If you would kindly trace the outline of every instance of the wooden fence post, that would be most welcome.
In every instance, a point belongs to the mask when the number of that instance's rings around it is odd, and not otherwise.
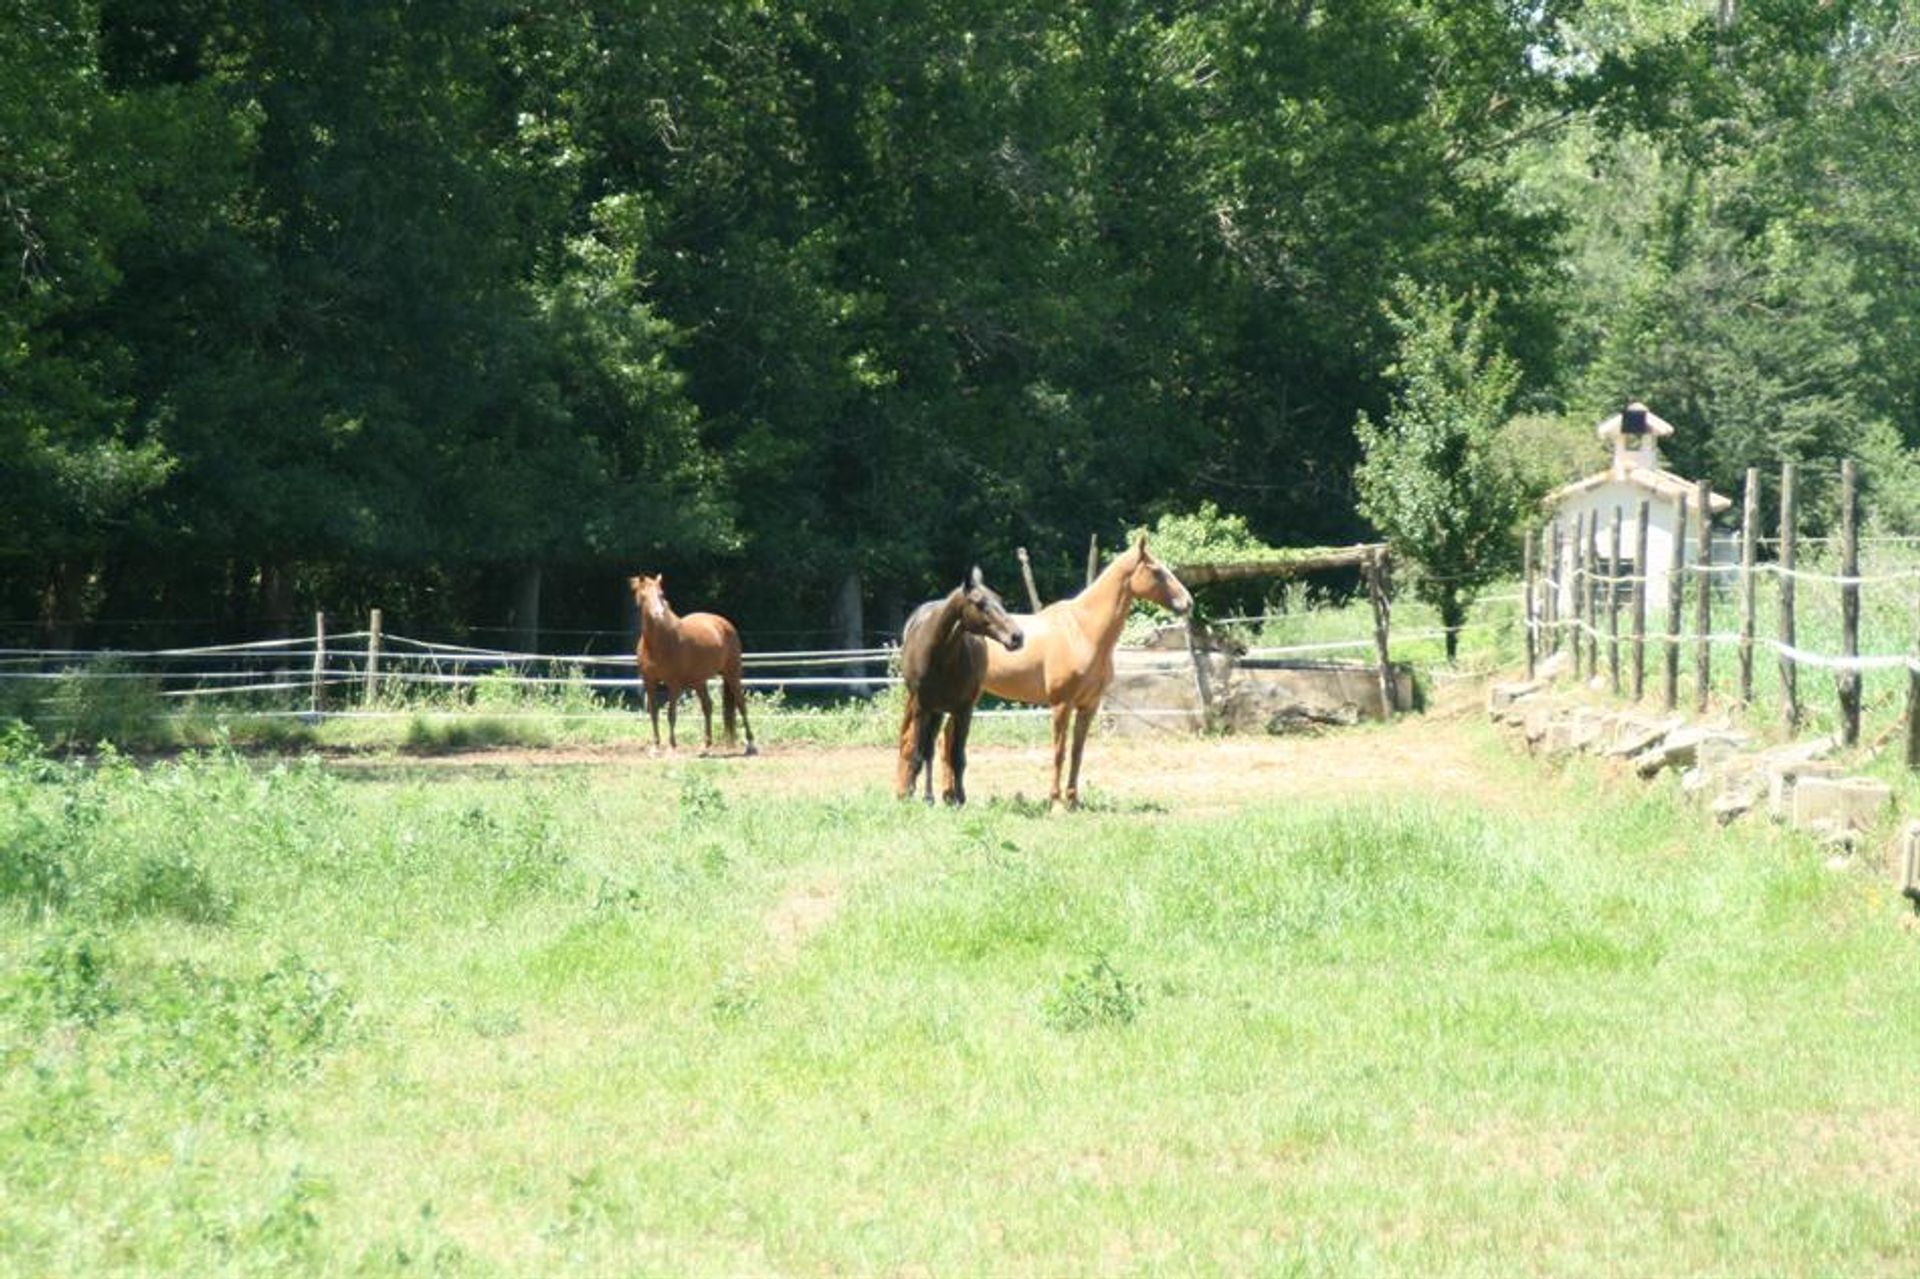
[[[1086,584],[1091,585],[1097,577],[1099,572],[1099,554],[1098,533],[1091,534],[1087,556]]]
[[[1383,715],[1388,721],[1393,718],[1397,709],[1395,680],[1390,661],[1390,602],[1387,576],[1388,556],[1384,551],[1368,555],[1365,565],[1365,573],[1373,612],[1379,684],[1383,702]]]
[[[382,609],[375,608],[370,611],[362,699],[363,707],[371,707],[377,698],[379,664],[381,655],[382,633]]]
[[[1794,463],[1788,461],[1782,465],[1779,552],[1780,600],[1779,636],[1782,648],[1779,659],[1784,724],[1790,734],[1798,729],[1801,719],[1797,691],[1797,668],[1791,651],[1795,644],[1795,578],[1797,530],[1797,469]]]
[[[1616,504],[1613,514],[1606,583],[1608,610],[1610,687],[1614,696],[1618,697],[1622,691],[1620,651],[1620,621],[1619,592],[1622,562],[1623,510]]]
[[[1532,681],[1536,676],[1537,662],[1535,541],[1531,530],[1523,529],[1523,619],[1526,679]]]
[[[1016,547],[1016,555],[1032,612],[1038,613],[1042,607],[1030,565],[1028,553],[1025,547]]]
[[[1650,502],[1644,498],[1639,501],[1636,516],[1634,574],[1632,589],[1633,656],[1632,695],[1636,702],[1643,698],[1645,679],[1645,653],[1648,587],[1647,561],[1649,540]]]
[[[1560,592],[1565,578],[1561,565],[1561,531],[1557,518],[1548,529],[1549,545],[1547,560],[1547,614],[1549,625],[1549,644],[1552,651],[1557,652],[1562,649]]]
[[[1712,559],[1711,488],[1709,481],[1703,479],[1697,482],[1695,496],[1699,521],[1695,567],[1697,581],[1695,674],[1696,684],[1694,704],[1696,713],[1705,713],[1709,703],[1711,678],[1710,666],[1711,658]]]
[[[1664,709],[1670,713],[1677,707],[1680,637],[1684,608],[1685,585],[1684,562],[1688,521],[1688,504],[1683,500],[1677,504],[1677,519],[1670,550],[1670,560],[1667,577],[1668,599],[1663,698]]]
[[[1582,665],[1585,648],[1584,630],[1587,570],[1584,551],[1586,539],[1587,517],[1584,512],[1576,515],[1570,553],[1570,602],[1572,613],[1570,632],[1572,643],[1572,669],[1576,682],[1582,677]]]
[[[325,663],[325,614],[317,611],[314,616],[315,643],[310,692],[310,712],[315,715],[321,714],[323,699],[323,678]]]
[[[1587,581],[1587,669],[1590,682],[1598,677],[1599,667],[1600,576],[1597,570],[1601,519],[1597,509],[1591,516],[1588,523],[1586,552],[1588,568]]]
[[[1739,696],[1743,705],[1750,706],[1753,700],[1753,661],[1755,630],[1755,568],[1759,511],[1759,469],[1751,467],[1746,470],[1743,504],[1740,582],[1741,606],[1739,653]]]
[[[1854,459],[1848,458],[1841,462],[1841,574],[1842,654],[1848,665],[1837,672],[1837,687],[1841,716],[1841,745],[1850,747],[1858,742],[1860,726],[1862,677],[1857,667],[1850,665],[1858,658],[1860,597],[1858,553],[1857,480]]]
[[[1907,703],[1906,766],[1910,771],[1920,771],[1920,638],[1916,639],[1915,656],[1909,656],[1907,671],[1908,679]]]

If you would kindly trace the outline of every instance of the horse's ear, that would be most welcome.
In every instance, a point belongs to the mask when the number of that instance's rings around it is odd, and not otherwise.
[[[968,579],[970,585],[975,589],[984,587],[984,582],[982,572],[978,565],[974,565],[971,569],[970,575]]]
[[[1147,547],[1148,535],[1145,531],[1141,531],[1138,535],[1136,543],[1136,550],[1143,554],[1146,552]]]

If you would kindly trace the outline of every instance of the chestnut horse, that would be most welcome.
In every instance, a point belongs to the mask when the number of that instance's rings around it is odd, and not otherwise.
[[[1144,533],[1134,545],[1117,557],[1078,595],[1048,606],[1037,615],[1014,615],[1027,640],[1020,652],[989,650],[985,691],[1008,700],[1051,706],[1054,750],[1051,803],[1076,807],[1082,755],[1088,731],[1114,674],[1113,656],[1132,601],[1143,598],[1185,615],[1191,607],[1191,596],[1173,573],[1150,554]],[[1066,764],[1071,726],[1071,761],[1063,796],[1062,771]]]
[[[723,617],[705,612],[678,617],[665,598],[662,575],[629,577],[629,584],[641,615],[641,633],[635,656],[652,723],[655,749],[659,749],[659,703],[664,694],[669,721],[669,748],[677,749],[676,724],[677,703],[682,692],[691,686],[696,692],[703,712],[706,749],[712,749],[712,704],[706,682],[717,674],[721,678],[724,725],[729,746],[734,742],[734,719],[736,711],[745,730],[747,755],[756,754],[742,681],[741,643],[734,625]]]
[[[950,718],[943,739],[942,799],[949,805],[964,805],[965,750],[971,719],[987,670],[987,637],[1013,652],[1024,643],[1020,629],[1011,622],[999,596],[985,585],[977,565],[963,584],[944,597],[920,605],[909,618],[902,632],[900,663],[907,696],[900,736],[896,796],[903,799],[911,795],[923,767],[926,771],[925,802],[933,803],[933,752],[943,715]]]

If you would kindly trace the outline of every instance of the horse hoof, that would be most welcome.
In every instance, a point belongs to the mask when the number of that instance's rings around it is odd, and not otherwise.
[[[759,753],[756,746],[752,743],[748,743],[743,753],[744,757],[751,757],[755,756]]]

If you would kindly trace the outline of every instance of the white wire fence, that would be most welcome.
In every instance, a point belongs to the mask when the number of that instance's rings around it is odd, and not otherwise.
[[[1746,517],[1734,538],[1739,562],[1715,561],[1702,538],[1693,562],[1661,567],[1657,552],[1647,561],[1651,572],[1635,571],[1647,542],[1614,541],[1634,526],[1616,510],[1610,532],[1599,516],[1541,530],[1541,572],[1530,571],[1522,592],[1530,662],[1550,652],[1565,653],[1576,675],[1636,699],[1657,698],[1668,711],[1689,699],[1697,712],[1715,706],[1777,716],[1789,730],[1831,722],[1848,745],[1859,739],[1863,710],[1899,709],[1895,726],[1906,726],[1910,766],[1920,767],[1920,547],[1912,537],[1860,538],[1853,466],[1841,467],[1840,532],[1832,537],[1798,538],[1791,466],[1782,475],[1782,525],[1779,537],[1763,537],[1757,523],[1757,473],[1749,471]],[[1799,679],[1802,673],[1832,674],[1832,700]],[[1704,486],[1692,509],[1707,509]],[[1779,558],[1760,560],[1762,547]],[[1874,563],[1861,565],[1862,547]],[[1684,524],[1674,541],[1685,545]],[[1652,598],[1664,586],[1667,599]]]
[[[242,643],[148,649],[0,648],[0,695],[50,701],[55,690],[76,686],[134,685],[174,711],[203,710],[231,719],[392,719],[483,708],[491,718],[603,719],[613,707],[642,705],[641,683],[631,655],[534,652],[417,639],[372,628],[330,633],[318,616],[307,635]],[[824,706],[869,703],[900,684],[895,645],[850,649],[805,649],[745,653],[743,685],[754,695],[753,718],[817,714]],[[1313,662],[1348,659],[1371,667],[1378,641],[1369,634],[1296,643],[1251,643],[1236,653],[1236,661],[1260,663]],[[1508,621],[1470,621],[1466,634],[1513,630],[1520,593],[1481,597],[1480,608],[1505,611]],[[1302,613],[1215,618],[1247,629],[1255,636],[1301,623]],[[1445,637],[1438,627],[1393,631],[1389,642],[1398,652]],[[1163,661],[1134,658],[1173,671],[1191,670],[1192,656],[1183,648],[1153,650]],[[990,717],[1045,716],[1045,708],[989,707],[976,713]],[[1127,715],[1187,719],[1186,711],[1140,709]]]

